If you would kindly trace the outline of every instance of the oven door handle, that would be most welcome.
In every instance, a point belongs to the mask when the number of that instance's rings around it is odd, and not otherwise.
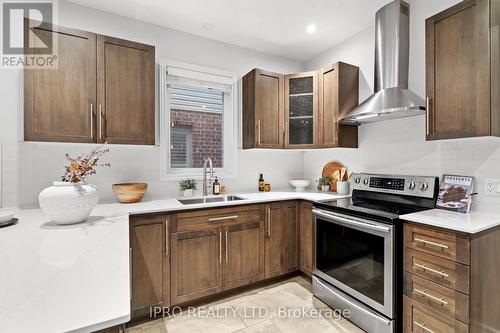
[[[316,215],[324,218],[329,220],[330,221],[336,221],[341,222],[344,224],[355,226],[368,230],[381,231],[379,232],[389,233],[391,229],[388,227],[381,226],[373,224],[361,222],[342,217],[335,215],[326,213],[326,212],[317,209],[313,209],[312,212]]]

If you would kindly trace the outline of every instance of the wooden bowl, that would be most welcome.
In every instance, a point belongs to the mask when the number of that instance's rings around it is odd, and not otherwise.
[[[112,184],[112,190],[115,196],[116,196],[120,203],[135,203],[141,201],[144,195],[147,190],[148,184],[146,183],[123,183],[119,184]]]

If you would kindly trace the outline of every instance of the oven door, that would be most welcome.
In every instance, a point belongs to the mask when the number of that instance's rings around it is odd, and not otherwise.
[[[390,318],[394,318],[395,283],[394,278],[394,226],[383,223],[318,209],[314,208],[313,212],[314,216],[314,274],[353,297]]]

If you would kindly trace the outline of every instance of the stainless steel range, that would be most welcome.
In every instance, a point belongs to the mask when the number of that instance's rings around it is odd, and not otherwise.
[[[403,246],[402,223],[399,216],[404,214],[434,208],[438,190],[438,178],[434,177],[363,174],[355,174],[351,177],[352,197],[328,202],[319,202],[314,204],[314,259],[313,294],[334,308],[350,310],[350,320],[368,332],[402,332],[402,254]]]

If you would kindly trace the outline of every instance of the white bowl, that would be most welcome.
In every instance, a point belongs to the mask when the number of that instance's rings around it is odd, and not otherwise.
[[[9,221],[14,218],[14,214],[15,215],[13,212],[5,211],[0,211],[0,223]]]
[[[309,186],[311,182],[308,180],[290,180],[290,183],[295,187],[295,191],[298,192],[305,191],[305,189]]]

